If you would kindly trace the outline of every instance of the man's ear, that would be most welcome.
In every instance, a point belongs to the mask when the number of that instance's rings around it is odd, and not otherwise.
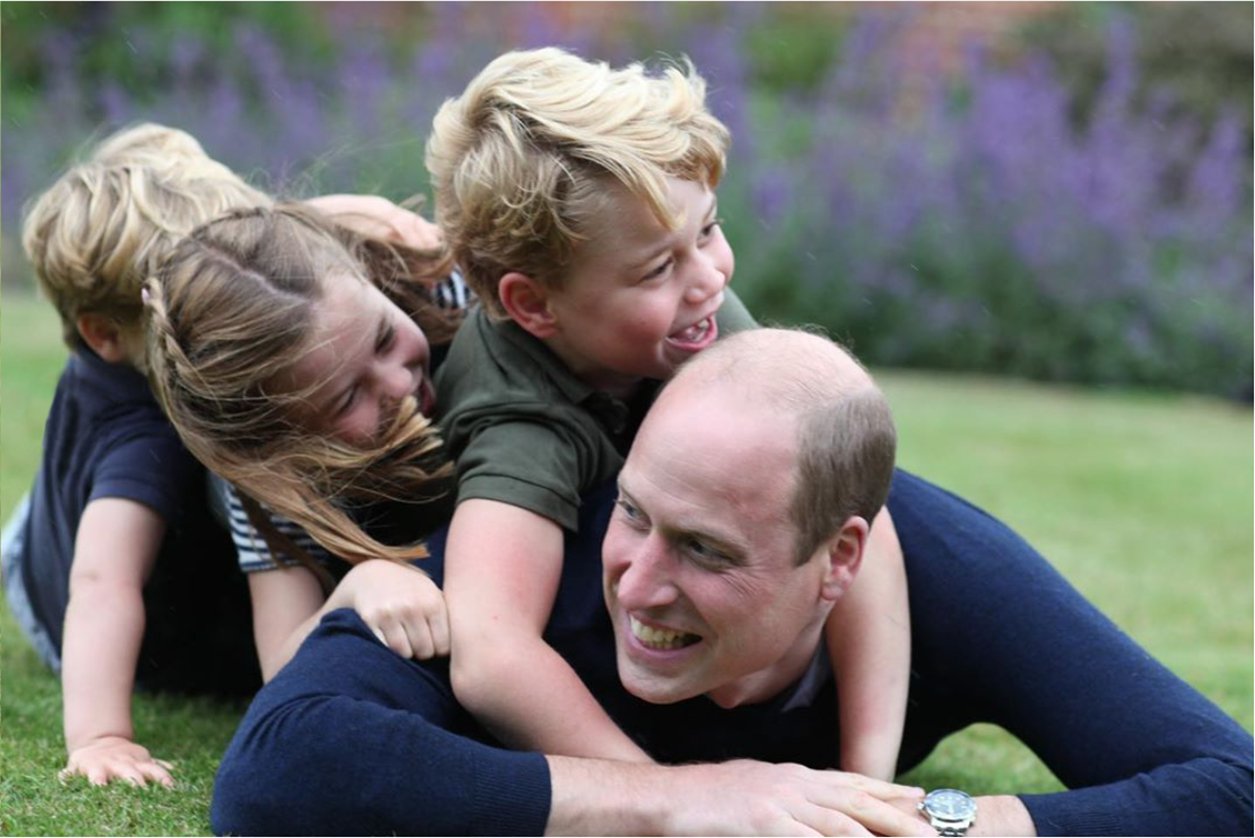
[[[858,516],[852,516],[844,522],[840,529],[820,548],[826,552],[823,559],[826,563],[821,595],[826,600],[834,602],[842,596],[853,582],[860,568],[870,528],[866,520]]]
[[[120,327],[108,316],[94,312],[86,312],[78,315],[75,321],[78,332],[86,344],[103,360],[109,363],[118,363],[130,360]]]
[[[539,339],[545,339],[553,336],[557,330],[557,320],[550,309],[547,289],[534,279],[522,273],[511,272],[506,274],[499,280],[498,289],[499,298],[508,315],[523,329]]]

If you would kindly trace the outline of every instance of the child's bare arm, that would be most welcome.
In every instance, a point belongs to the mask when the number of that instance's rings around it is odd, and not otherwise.
[[[895,774],[905,717],[910,665],[910,619],[903,556],[887,508],[878,515],[870,532],[857,579],[833,610],[826,625],[827,640],[834,667],[839,696],[842,769],[890,781]]]
[[[419,249],[430,249],[440,246],[441,237],[438,227],[415,213],[379,196],[348,194],[334,194],[316,197],[306,200],[306,204],[331,217],[335,222],[364,235]]]
[[[563,531],[555,522],[522,508],[491,500],[469,499],[459,504],[450,527],[445,564],[445,587],[452,630],[452,678],[457,699],[508,746],[548,753],[630,761],[649,761],[649,757],[614,724],[569,665],[542,638],[560,579],[564,542]]]
[[[269,681],[294,654],[300,643],[317,622],[318,613],[326,598],[321,585],[314,573],[302,566],[288,566],[269,570],[258,571],[248,574],[250,596],[252,607],[254,640],[264,681]]]
[[[149,780],[170,787],[173,783],[168,764],[151,756],[147,749],[133,741],[131,702],[136,666],[146,623],[142,590],[157,556],[165,530],[164,518],[139,502],[118,498],[101,498],[87,504],[77,530],[62,648],[62,676],[65,734],[68,760],[62,776],[81,774],[98,786],[118,778],[144,787]]]

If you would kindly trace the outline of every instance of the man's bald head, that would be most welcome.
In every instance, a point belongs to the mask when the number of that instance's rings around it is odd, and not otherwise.
[[[896,434],[889,406],[867,371],[843,348],[825,337],[799,330],[761,328],[739,333],[715,343],[684,365],[658,399],[651,412],[670,409],[688,399],[721,400],[738,416],[753,410],[769,412],[779,433],[792,435],[796,448],[797,474],[790,511],[797,533],[797,560],[802,563],[851,516],[863,517],[869,525],[886,500],[894,466]],[[746,469],[754,469],[754,451],[729,451],[728,456],[743,459]]]

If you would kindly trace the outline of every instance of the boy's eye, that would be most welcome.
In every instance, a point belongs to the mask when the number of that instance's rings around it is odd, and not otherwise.
[[[714,232],[723,222],[723,218],[716,218],[701,229],[700,234],[702,238],[709,238]]]
[[[670,268],[674,260],[668,257],[668,259],[644,275],[643,280],[648,280],[658,278],[664,275]]]

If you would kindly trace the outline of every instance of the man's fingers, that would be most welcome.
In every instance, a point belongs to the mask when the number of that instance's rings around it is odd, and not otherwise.
[[[908,786],[865,776],[860,774],[841,772],[851,781],[848,785],[873,795],[883,800],[887,800],[906,797],[921,799],[924,795],[924,789],[916,786]]]
[[[813,830],[815,835],[832,836],[871,836],[872,832],[856,820],[840,811],[820,805],[805,804],[793,815],[804,829]]]
[[[853,787],[831,789],[811,796],[809,801],[829,811],[837,813],[858,824],[860,828],[879,835],[934,836],[935,832],[922,818],[905,812],[893,804],[864,789]],[[902,800],[901,796],[894,799]]]

